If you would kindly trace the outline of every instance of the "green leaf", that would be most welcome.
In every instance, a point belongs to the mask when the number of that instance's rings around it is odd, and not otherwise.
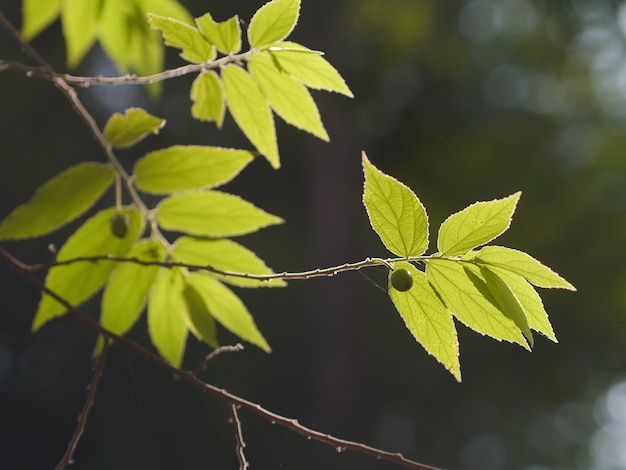
[[[188,24],[193,24],[193,18],[191,15],[178,0],[134,0],[134,2],[143,13],[145,17],[145,13],[153,13],[165,17],[176,19]]]
[[[441,225],[438,238],[438,248],[442,255],[449,256],[461,255],[478,246],[487,243],[500,235],[507,230],[510,225],[521,191],[505,198],[482,202],[477,202],[460,211],[448,217]]]
[[[237,124],[250,141],[275,169],[280,167],[279,155],[273,118],[268,104],[255,81],[241,67],[230,64],[223,68],[222,73],[223,87],[228,107]]]
[[[221,52],[225,54],[233,54],[239,52],[241,48],[241,30],[238,16],[235,16],[223,22],[215,22],[209,12],[195,20],[198,28],[207,39]]]
[[[336,92],[352,98],[354,96],[341,76],[334,67],[323,58],[319,52],[311,50],[296,43],[290,42],[282,42],[272,46],[269,50],[280,69],[303,83],[310,88]]]
[[[412,335],[425,349],[428,353],[432,355],[460,382],[461,378],[459,359],[459,345],[455,326],[451,315],[447,308],[443,305],[428,282],[424,273],[418,270],[411,264],[404,262],[398,262],[393,267],[399,269],[403,268],[409,270],[413,277],[413,285],[407,292],[401,292],[390,287],[389,292],[390,297]]]
[[[191,109],[193,118],[202,121],[215,121],[219,129],[222,126],[225,113],[225,105],[221,82],[217,74],[213,71],[207,71],[198,75],[191,86],[190,97],[194,102]]]
[[[505,247],[495,246],[486,246],[476,253],[475,257],[478,262],[483,263],[503,269],[520,275],[536,286],[547,288],[561,288],[576,291],[575,287],[549,268],[540,263],[539,261],[524,252]]]
[[[202,298],[209,312],[220,324],[233,333],[243,339],[257,346],[267,352],[271,351],[269,345],[256,326],[252,317],[245,306],[235,294],[220,282],[208,276],[199,273],[188,275],[187,284],[193,288]]]
[[[306,131],[325,141],[329,140],[327,133],[322,123],[318,109],[311,95],[303,84],[290,76],[280,71],[275,65],[269,54],[265,53],[256,53],[249,58],[248,67],[251,74],[258,83],[263,93],[276,113],[289,124]]]
[[[504,340],[516,343],[528,348],[527,342],[515,322],[501,310],[482,279],[474,273],[466,270],[460,262],[434,258],[428,260],[426,272],[428,280],[453,315],[468,327],[481,334],[489,336],[499,341]]]
[[[22,14],[23,18],[22,33],[25,39],[29,40],[37,35],[57,18],[61,9],[61,0],[24,0],[22,4]]]
[[[248,30],[248,39],[250,44],[253,48],[260,49],[283,39],[289,35],[295,26],[297,22],[299,14],[300,4],[300,0],[273,0],[262,6],[254,15],[250,22]]]
[[[390,176],[385,174],[372,165],[367,156],[363,152],[362,161],[365,177],[363,200],[371,224],[385,246],[394,254],[405,257],[422,255],[428,246],[428,219],[425,209],[419,200],[409,188]]]
[[[91,47],[95,41],[100,12],[100,1],[70,0],[63,0],[61,4],[61,14],[63,30],[63,34],[65,38],[67,47],[67,59],[69,67],[76,67]]]
[[[266,226],[284,222],[281,218],[269,214],[237,196],[216,191],[206,191],[194,193],[176,194],[163,200],[157,208],[156,218],[160,226],[167,230],[173,230],[199,236],[218,237],[241,235],[254,232]]]
[[[211,315],[203,298],[193,287],[185,283],[183,293],[189,318],[189,330],[200,340],[215,348],[219,346],[217,339],[217,329],[215,320]]]
[[[118,263],[108,280],[103,293],[100,322],[103,327],[119,335],[123,335],[135,324],[144,308],[149,291],[159,270],[159,266],[149,266],[128,262]],[[162,244],[156,240],[143,239],[136,243],[125,256],[143,261],[155,261],[159,262],[165,260],[165,250]]]
[[[151,340],[161,356],[178,369],[182,363],[188,331],[188,318],[187,305],[183,294],[184,286],[183,274],[181,269],[174,268],[170,269],[161,268],[157,274],[149,296],[147,313],[148,329]]]
[[[58,253],[57,261],[61,262],[80,257],[89,257],[109,255],[118,256],[124,256],[144,230],[144,221],[140,211],[126,207],[118,212],[129,216],[130,225],[125,237],[121,238],[114,235],[111,230],[111,221],[116,213],[116,208],[109,208],[101,211],[89,219],[72,235],[68,239]],[[45,281],[45,286],[66,300],[73,306],[77,306],[91,297],[103,286],[116,264],[111,261],[102,260],[96,262],[84,261],[53,267],[49,271]],[[66,307],[45,293],[43,295],[32,325],[33,330],[37,330],[48,321],[65,313]]]
[[[166,45],[176,47],[182,50],[180,56],[187,61],[195,63],[203,63],[214,59],[216,55],[214,47],[204,37],[198,30],[186,24],[181,21],[149,13],[148,20],[153,29],[157,29],[161,31]]]
[[[176,240],[171,253],[172,257],[181,262],[192,265],[207,266],[223,271],[254,274],[272,274],[273,272],[266,264],[251,251],[235,242],[227,239],[214,240],[200,239],[183,236]],[[219,276],[218,277],[231,284],[242,287],[277,287],[287,285],[283,280],[275,279],[268,281],[261,281],[232,276]]]
[[[14,209],[0,224],[0,240],[32,238],[47,234],[67,224],[88,210],[102,195],[111,184],[114,176],[114,171],[108,166],[91,162],[87,162],[71,167],[48,181],[38,188],[30,201]]]
[[[128,108],[123,115],[120,113],[113,114],[106,124],[104,130],[104,134],[106,138],[113,147],[122,148],[130,147],[139,142],[149,134],[158,134],[159,130],[165,125],[165,120],[152,115],[140,108]]]
[[[149,153],[137,161],[133,171],[136,179],[137,188],[145,192],[156,194],[162,194],[186,190],[207,188],[222,185],[231,180],[254,158],[250,151],[225,148],[204,146],[173,146]]]

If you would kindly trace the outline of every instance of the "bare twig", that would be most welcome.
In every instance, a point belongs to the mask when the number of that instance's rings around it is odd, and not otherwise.
[[[245,470],[249,467],[249,463],[246,458],[244,451],[246,445],[243,436],[242,428],[237,409],[238,409],[237,405],[231,403],[230,408],[232,416],[232,422],[235,429],[236,447],[236,452],[239,463],[239,470]]]
[[[109,338],[105,337],[102,352],[95,365],[95,369],[91,380],[87,387],[87,397],[82,409],[77,419],[78,423],[74,433],[69,443],[66,451],[62,458],[54,470],[61,470],[74,463],[73,456],[78,443],[84,432],[88,415],[94,403],[95,395],[99,381],[102,375],[107,356],[108,349],[110,344]]]
[[[195,369],[192,371],[196,374],[202,371],[206,370],[208,363],[212,360],[217,356],[225,352],[237,352],[242,351],[245,347],[239,343],[235,345],[230,345],[222,346],[216,349],[206,356],[201,364]]]

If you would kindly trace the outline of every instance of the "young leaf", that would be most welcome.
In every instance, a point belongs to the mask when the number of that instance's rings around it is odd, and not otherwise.
[[[257,346],[267,352],[271,352],[271,348],[256,326],[252,317],[245,306],[236,295],[220,282],[208,276],[198,273],[187,276],[187,284],[197,292],[203,300],[207,309],[210,313],[220,324],[233,333],[243,339]]]
[[[34,37],[53,22],[59,15],[61,7],[61,0],[24,0],[22,3],[22,14],[23,18],[22,33],[25,39],[29,40]]]
[[[269,54],[261,52],[251,56],[248,63],[248,67],[251,74],[258,83],[263,93],[276,113],[289,124],[306,131],[325,141],[329,140],[327,133],[323,126],[318,109],[309,92],[303,84],[290,76],[280,71],[275,65]]]
[[[195,20],[198,28],[207,39],[221,52],[225,54],[233,54],[239,52],[241,48],[241,30],[238,16],[233,17],[223,22],[215,22],[209,12]]]
[[[160,226],[167,230],[173,230],[199,236],[218,237],[241,235],[254,232],[266,226],[284,222],[281,218],[269,214],[237,196],[216,191],[204,191],[204,192],[176,194],[164,199],[157,208],[156,218]]]
[[[109,208],[101,211],[86,221],[66,242],[60,250],[56,260],[60,262],[80,257],[87,257],[108,255],[119,256],[124,256],[144,230],[144,219],[137,209],[125,208],[118,212],[129,217],[129,229],[123,238],[114,235],[111,230],[111,220],[117,212],[115,208]],[[52,267],[48,273],[45,282],[46,287],[66,300],[71,304],[76,306],[90,298],[103,286],[116,264],[110,261],[103,260],[96,262],[87,261]],[[38,330],[44,323],[66,312],[66,307],[44,293],[33,321],[33,330]]]
[[[100,322],[103,327],[119,335],[125,334],[137,321],[144,307],[150,289],[160,268],[156,266],[147,266],[128,262],[130,263],[119,263],[112,272],[105,287],[102,298],[102,306]],[[163,261],[165,257],[165,250],[162,244],[155,240],[143,239],[134,245],[126,255],[130,258],[134,258],[144,261]]]
[[[71,167],[48,181],[38,188],[30,201],[14,209],[0,224],[0,240],[32,238],[47,234],[70,222],[88,210],[101,196],[112,183],[114,175],[113,169],[108,166],[92,162],[87,162]]]
[[[264,97],[255,81],[241,67],[230,64],[223,68],[222,73],[223,87],[228,107],[237,124],[250,141],[275,169],[280,167],[279,157],[274,123],[271,111]]]
[[[266,264],[251,251],[235,242],[227,239],[211,240],[182,236],[176,240],[171,254],[173,258],[181,262],[192,265],[209,266],[218,270],[254,274],[270,274],[274,273]],[[277,287],[287,285],[283,280],[275,279],[268,281],[261,281],[232,276],[220,276],[219,277],[230,284],[242,287]]]
[[[198,339],[215,348],[219,347],[217,336],[217,328],[215,320],[211,315],[202,297],[198,292],[185,281],[185,286],[183,290],[183,294],[188,314],[188,326],[190,330]]]
[[[152,115],[140,108],[128,108],[123,115],[120,113],[113,114],[106,124],[104,130],[104,134],[106,138],[113,147],[122,148],[130,147],[137,143],[151,133],[156,134],[165,125],[165,120]]]
[[[512,195],[502,199],[475,203],[461,211],[451,215],[441,225],[438,238],[438,248],[441,254],[447,256],[461,255],[478,246],[487,243],[500,235],[508,229],[521,192],[517,192]]]
[[[489,336],[499,341],[504,340],[516,343],[528,348],[527,343],[518,326],[498,307],[495,300],[482,279],[465,269],[461,263],[449,260],[433,258],[428,260],[426,272],[428,280],[453,315],[468,327],[481,334]]]
[[[398,269],[407,269],[412,275],[414,281],[412,286],[407,292],[401,292],[393,288],[389,287],[389,295],[409,330],[417,341],[432,355],[460,382],[461,378],[459,359],[459,345],[455,326],[451,315],[447,308],[442,304],[423,273],[407,262],[399,262],[393,266]]]
[[[321,56],[319,52],[311,50],[299,44],[291,42],[282,42],[274,45],[268,49],[280,69],[303,83],[310,88],[336,92],[352,98],[354,96],[343,79],[336,69]]]
[[[575,287],[556,273],[526,253],[509,248],[497,246],[487,246],[478,251],[475,257],[478,262],[497,267],[520,275],[536,286],[547,288],[561,288],[576,291]]]
[[[215,187],[226,183],[232,179],[254,158],[250,151],[225,148],[204,146],[173,146],[149,153],[137,161],[133,171],[136,179],[136,185],[142,191],[155,194],[163,194],[179,191]]]
[[[207,71],[198,75],[191,86],[190,97],[194,102],[191,109],[193,118],[202,121],[215,121],[219,129],[222,126],[225,112],[225,106],[221,82],[217,74],[213,71]]]
[[[365,177],[363,199],[372,227],[379,236],[386,247],[394,254],[405,257],[422,255],[428,246],[428,219],[424,207],[416,196],[409,188],[390,176],[385,174],[372,165],[364,152],[362,161]]]
[[[262,6],[254,15],[250,22],[248,30],[248,39],[251,46],[257,49],[261,49],[271,44],[281,40],[288,36],[296,25],[298,19],[300,6],[300,0],[273,0]]]
[[[175,268],[169,269],[161,268],[158,272],[148,300],[147,318],[149,334],[152,342],[162,357],[175,367],[181,367],[188,331],[188,318],[187,305],[183,296],[184,283],[182,270]]]
[[[148,13],[148,20],[153,29],[157,29],[161,31],[166,45],[178,48],[182,50],[180,56],[187,61],[195,63],[203,63],[214,59],[216,55],[215,49],[198,30],[178,20]]]
[[[76,67],[81,60],[91,47],[96,39],[96,33],[100,12],[100,2],[96,1],[72,0],[63,0],[61,3],[61,12],[63,31],[67,46],[67,59],[69,67]]]

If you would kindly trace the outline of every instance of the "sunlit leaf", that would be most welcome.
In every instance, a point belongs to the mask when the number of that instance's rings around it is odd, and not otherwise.
[[[186,282],[187,278],[185,276],[185,285],[183,290],[183,294],[188,314],[188,325],[191,332],[200,340],[215,348],[219,346],[217,339],[217,329],[215,320],[211,315],[203,298],[196,290]]]
[[[241,273],[258,274],[272,274],[273,272],[256,254],[232,240],[224,239],[215,240],[207,239],[200,239],[184,236],[176,240],[171,255],[177,260],[187,264],[203,266],[209,266],[218,270]],[[283,280],[275,279],[268,281],[262,281],[233,276],[219,276],[220,278],[231,284],[243,287],[273,287],[287,285]]]
[[[497,237],[507,230],[510,225],[521,191],[505,198],[475,203],[462,210],[448,217],[441,225],[438,238],[438,249],[444,256],[452,256],[461,255],[474,248],[489,242]]]
[[[237,124],[249,140],[274,168],[280,168],[279,156],[274,123],[271,111],[267,102],[256,83],[247,72],[238,66],[230,64],[223,68],[222,73],[223,87],[228,107]]]
[[[106,124],[104,130],[104,135],[113,147],[124,148],[130,147],[143,139],[150,133],[155,134],[164,126],[165,120],[152,115],[140,108],[127,108],[124,114],[118,113],[113,114]]]
[[[283,39],[289,35],[295,26],[298,20],[300,5],[300,0],[273,0],[262,6],[254,15],[250,22],[248,30],[248,39],[251,46],[257,49],[260,49]]]
[[[237,296],[229,289],[220,282],[208,276],[199,273],[188,275],[187,284],[195,289],[198,294],[202,297],[209,312],[220,324],[233,333],[243,339],[259,347],[268,353],[272,350],[256,326],[252,317],[245,306]]]
[[[67,49],[67,62],[70,67],[76,67],[81,60],[91,47],[96,39],[96,29],[100,13],[100,1],[72,0],[63,0],[61,3],[61,12],[63,32],[66,41]]]
[[[401,292],[389,286],[389,295],[412,335],[425,349],[428,353],[432,355],[460,382],[461,378],[459,359],[459,347],[456,330],[451,314],[441,302],[432,288],[424,274],[409,263],[399,262],[393,266],[398,269],[403,268],[409,270],[413,277],[413,285],[407,292]]]
[[[199,236],[218,237],[241,235],[254,232],[266,226],[284,222],[281,218],[269,214],[237,196],[216,191],[204,191],[204,192],[176,194],[164,199],[157,208],[156,218],[160,226],[167,230],[173,230]]]
[[[204,146],[173,146],[149,153],[137,161],[134,170],[135,181],[138,188],[145,192],[159,194],[169,193],[178,191],[214,187],[224,184],[232,179],[254,158],[250,151],[225,148]]]
[[[174,268],[170,269],[162,268],[157,273],[156,278],[149,295],[147,313],[148,329],[151,340],[161,356],[176,368],[181,366],[186,344],[188,328],[188,317],[187,306],[183,295],[184,285],[183,275],[180,269]]]
[[[323,58],[319,52],[311,50],[296,43],[290,42],[282,42],[273,45],[269,50],[281,70],[304,83],[307,87],[315,89],[337,92],[349,97],[353,97],[352,93],[341,76],[334,67]]]
[[[38,188],[30,201],[14,209],[0,224],[0,240],[32,238],[50,233],[75,219],[89,209],[102,195],[111,184],[114,176],[114,171],[108,166],[97,163],[87,162],[71,167],[48,181]]]
[[[194,23],[192,16],[178,0],[134,0],[134,2],[144,14],[151,13],[165,17],[176,19],[191,25]]]
[[[181,21],[149,13],[148,20],[152,27],[161,31],[166,45],[178,48],[182,50],[181,57],[189,62],[200,63],[206,62],[215,58],[216,53],[214,48],[198,30]]]
[[[248,63],[249,71],[259,85],[263,93],[276,113],[289,124],[306,131],[325,141],[329,140],[323,125],[316,105],[307,89],[301,82],[282,72],[276,67],[271,57],[266,53],[256,53],[250,58]]]
[[[61,7],[61,0],[23,0],[22,5],[22,14],[23,18],[22,31],[23,36],[27,39],[33,38],[54,21],[59,15]]]
[[[372,165],[367,156],[363,153],[362,161],[365,177],[363,200],[372,226],[385,246],[393,253],[400,256],[419,256],[428,248],[428,219],[424,207],[416,196],[409,188],[390,176],[385,174]]]
[[[198,28],[207,39],[221,52],[225,54],[238,53],[241,48],[241,30],[238,16],[235,16],[223,22],[215,22],[209,12],[195,20]]]
[[[190,97],[194,102],[191,109],[193,117],[198,120],[205,121],[215,121],[219,129],[222,126],[225,113],[225,105],[221,82],[217,74],[213,71],[207,71],[198,75],[191,86]]]
[[[66,242],[60,250],[56,260],[60,262],[80,257],[88,257],[108,255],[119,256],[125,255],[144,230],[144,221],[140,212],[136,209],[126,208],[121,209],[120,213],[129,216],[129,227],[125,237],[121,238],[114,235],[111,230],[111,221],[116,213],[115,207],[101,211],[86,221]],[[111,261],[83,261],[70,264],[52,267],[48,273],[45,282],[46,287],[68,301],[71,305],[76,306],[90,298],[103,286],[116,264]],[[66,307],[47,294],[43,295],[34,319],[32,329],[36,330],[53,318],[61,315],[66,312]]]

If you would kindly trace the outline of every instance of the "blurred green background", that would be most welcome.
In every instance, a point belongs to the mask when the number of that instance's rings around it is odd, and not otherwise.
[[[440,468],[471,470],[626,469],[626,174],[626,2],[603,0],[303,0],[300,22],[290,38],[311,48],[323,50],[351,87],[356,99],[320,92],[313,93],[332,141],[328,144],[276,121],[283,168],[275,172],[260,158],[225,188],[286,219],[288,223],[239,239],[276,269],[294,271],[389,255],[369,226],[361,201],[362,175],[359,156],[364,149],[376,166],[411,186],[428,209],[433,234],[446,216],[477,200],[493,199],[524,191],[511,228],[497,243],[527,251],[573,282],[579,292],[541,292],[560,344],[538,337],[533,352],[482,337],[458,324],[463,382],[459,384],[411,338],[385,292],[385,268],[291,283],[287,289],[239,291],[274,350],[270,356],[248,345],[244,351],[215,358],[201,378],[323,432],[373,445]],[[179,382],[119,345],[112,349],[73,469],[237,469],[233,432],[226,405]],[[0,452],[3,469],[52,468],[59,460],[74,429],[91,373],[90,355],[96,334],[69,317],[56,320],[34,335],[28,331],[40,294],[14,271],[0,265]],[[77,161],[103,159],[102,153],[62,95],[48,82],[12,71],[0,72],[0,217],[27,199],[42,182]],[[222,131],[191,119],[188,93],[192,76],[165,82],[163,98],[152,102],[140,87],[92,87],[79,93],[100,123],[129,106],[142,106],[169,121],[160,134],[119,155],[128,166],[146,151],[178,143],[250,147],[229,116]],[[253,469],[389,469],[398,467],[311,441],[241,411],[247,456]],[[183,4],[197,17],[209,10],[218,21],[236,14],[247,21],[262,2],[246,0],[231,2],[184,0]],[[50,243],[60,246],[80,221],[44,239],[2,245],[27,262],[51,260]],[[32,41],[35,48],[60,71],[67,69],[59,22]],[[115,69],[96,46],[75,73],[85,75],[116,75]],[[0,31],[0,58],[29,62],[4,31]],[[184,366],[194,369],[208,350],[190,339]],[[20,1],[2,0],[2,11],[16,24],[21,24]],[[129,335],[149,346],[144,320]],[[167,67],[183,64],[174,49],[167,52]],[[83,309],[97,316],[98,298]],[[222,344],[237,342],[222,331]]]

